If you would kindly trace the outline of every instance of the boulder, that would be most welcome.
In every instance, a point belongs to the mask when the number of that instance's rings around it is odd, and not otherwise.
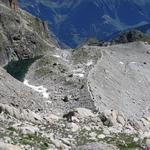
[[[80,118],[93,117],[95,116],[90,109],[82,108],[76,108],[77,114],[78,112],[78,117]]]
[[[22,149],[18,146],[14,145],[1,142],[0,143],[0,150],[20,150]]]
[[[150,139],[146,139],[145,144],[145,150],[150,150]]]
[[[104,125],[109,126],[117,126],[119,123],[121,126],[125,126],[126,122],[122,114],[121,115],[118,111],[114,110],[106,110],[100,115],[101,121],[102,121]]]
[[[72,122],[73,123],[68,123],[67,126],[68,129],[71,129],[72,132],[77,132],[79,130],[79,126],[76,124]]]
[[[48,123],[59,121],[60,117],[57,116],[53,114],[49,114],[49,115],[45,117],[46,121],[50,122]]]
[[[98,135],[99,140],[100,139],[104,139],[106,136],[103,134],[99,134],[101,135]]]
[[[119,115],[117,118],[117,122],[123,126],[125,126],[126,122],[123,116]]]
[[[111,115],[111,111],[107,110],[105,111],[100,114],[100,118],[101,120],[105,126],[109,126],[109,127],[114,125],[114,120],[111,119],[113,119]]]

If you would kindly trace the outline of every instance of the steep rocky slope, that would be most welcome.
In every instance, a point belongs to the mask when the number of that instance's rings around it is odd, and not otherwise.
[[[96,148],[94,149],[109,147],[110,149],[121,149],[125,148],[142,149],[145,139],[149,138],[150,125],[149,114],[150,116],[149,105],[149,69],[150,46],[142,42],[136,42],[134,43],[117,45],[105,47],[91,46],[84,45],[84,46],[74,50],[76,51],[55,49],[55,52],[49,52],[43,57],[33,63],[25,77],[24,83],[21,83],[15,80],[2,69],[1,70],[1,78],[0,83],[3,87],[0,91],[1,97],[0,105],[1,115],[1,123],[2,133],[1,140],[7,143],[17,143],[24,149],[30,149],[36,146],[36,147],[45,149],[49,148],[56,149],[88,149]],[[13,92],[14,97],[10,96]],[[5,81],[6,77],[8,81]],[[113,146],[108,144],[113,144]]]
[[[31,66],[25,78],[27,80],[32,84],[34,85],[39,84],[37,85],[42,85],[47,88],[49,94],[49,98],[51,102],[51,104],[49,104],[49,109],[53,110],[54,108],[55,113],[59,112],[57,113],[64,114],[62,113],[67,112],[71,109],[78,107],[83,107],[90,108],[94,110],[94,104],[92,100],[88,91],[89,90],[87,86],[87,79],[88,71],[91,67],[91,63],[94,63],[92,62],[88,62],[82,58],[82,53],[80,59],[80,53],[74,53],[72,57],[72,51],[67,50],[59,51],[61,50],[56,50],[53,54],[49,53],[44,57],[40,59],[35,63]],[[89,48],[88,52],[85,52],[86,56],[84,57],[95,58],[95,59],[102,54],[99,53],[96,57],[96,55],[99,49],[96,49],[92,51],[91,52]],[[84,62],[80,64],[80,61]],[[84,51],[83,53],[83,58],[84,56]],[[94,61],[96,60],[91,60]]]
[[[42,107],[43,109],[42,104],[44,107],[44,101],[41,95],[34,91],[31,91],[31,89],[25,86],[20,82],[9,75],[4,69],[0,68],[0,83],[1,87],[0,92],[0,103],[6,104],[9,105],[14,106],[19,109],[29,109],[38,112]]]
[[[121,111],[129,118],[138,119],[142,117],[150,116],[149,108],[150,104],[149,97],[150,97],[149,92],[149,57],[150,57],[149,53],[150,49],[149,45],[144,45],[144,43],[133,43],[131,44],[119,45],[101,49],[102,53],[103,52],[101,60],[100,58],[97,63],[91,71],[88,77],[90,86],[95,100],[95,104],[100,110],[104,110],[106,108],[113,109]]]
[[[7,1],[0,1],[0,11],[1,9],[0,16],[0,65],[3,65],[12,60],[24,59],[31,58],[41,55],[46,51],[53,47],[55,47],[56,43],[54,39],[49,36],[47,23],[45,22],[18,8],[17,12],[13,10],[9,7],[9,0],[5,0]]]
[[[105,111],[106,109],[119,111],[124,114],[126,118],[133,119],[137,120],[143,117],[148,117],[149,115],[149,82],[149,57],[150,49],[149,45],[139,42],[135,43],[113,46],[104,47],[92,46],[84,46],[72,52],[73,53],[63,51],[62,53],[50,54],[40,59],[35,63],[31,67],[25,78],[33,84],[37,84],[42,85],[46,87],[49,93],[51,102],[51,109],[54,107],[56,110],[60,108],[65,111],[70,108],[81,107],[92,108],[94,111],[96,107],[101,111]]]

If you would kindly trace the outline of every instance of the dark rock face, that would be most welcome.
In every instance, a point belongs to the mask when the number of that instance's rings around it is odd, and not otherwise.
[[[149,36],[145,34],[140,31],[136,30],[129,30],[131,31],[124,32],[119,35],[116,39],[112,40],[112,43],[115,43],[113,44],[118,43],[116,44],[121,43],[127,43],[131,42],[140,41],[148,42],[149,44],[150,40],[150,36]]]
[[[49,37],[47,23],[42,21],[38,18],[34,17],[18,8],[16,12],[10,8],[8,0],[7,1],[3,1],[6,3],[1,2],[3,3],[0,5],[1,12],[0,13],[0,65],[3,65],[7,63],[12,60],[17,60],[24,59],[33,58],[36,56],[42,55],[43,53],[51,48],[51,46],[54,46],[55,44],[54,40]]]

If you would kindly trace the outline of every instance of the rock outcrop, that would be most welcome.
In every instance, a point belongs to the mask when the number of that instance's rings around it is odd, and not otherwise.
[[[42,55],[48,50],[52,49],[57,45],[55,40],[51,37],[49,36],[47,23],[39,19],[24,11],[19,8],[15,11],[11,9],[9,4],[9,0],[1,0],[0,3],[0,65],[4,65],[8,63],[8,62],[12,60],[25,59],[32,58],[37,56]]]
[[[121,32],[115,39],[110,42],[110,43],[115,44],[124,43],[128,43],[132,42],[141,41],[145,42],[150,43],[150,36],[140,31],[135,29],[131,29],[131,30],[125,32]]]

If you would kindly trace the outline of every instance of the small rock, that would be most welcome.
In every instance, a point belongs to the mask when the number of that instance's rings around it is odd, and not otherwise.
[[[73,116],[72,117],[72,121],[75,122],[79,123],[80,121],[77,117]]]
[[[138,142],[139,140],[140,139],[136,137],[132,140],[135,142]]]
[[[69,140],[70,139],[64,138],[62,138],[61,141],[65,144],[69,146],[71,146],[71,144]]]
[[[69,100],[68,96],[66,96],[62,99],[64,102],[68,102]]]
[[[98,136],[97,135],[95,132],[91,132],[89,135],[89,136],[94,137]]]
[[[107,129],[103,129],[103,134],[108,135],[110,135],[110,131]]]
[[[123,117],[119,115],[117,118],[117,122],[121,124],[123,126],[125,126],[126,122],[124,118]]]
[[[68,135],[68,139],[69,137],[70,139],[74,137],[72,135]]]
[[[103,134],[99,134],[101,135],[98,135],[99,140],[100,139],[104,139],[106,136]]]
[[[87,126],[85,126],[82,128],[88,131],[91,131],[91,128]]]
[[[45,118],[49,123],[54,122],[60,121],[58,120],[61,119],[57,116],[52,114],[50,114],[46,117]]]
[[[72,132],[75,132],[79,130],[79,126],[77,124],[73,123],[68,123],[67,126],[67,128],[71,129]]]
[[[91,110],[84,108],[77,108],[76,111],[77,111],[80,118],[93,117],[94,117],[94,115]]]

